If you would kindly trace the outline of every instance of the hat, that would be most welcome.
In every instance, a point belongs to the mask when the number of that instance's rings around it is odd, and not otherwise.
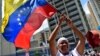
[[[57,47],[59,45],[61,41],[66,40],[64,41],[68,42],[67,38],[63,37],[60,37],[57,42]]]
[[[86,35],[87,40],[91,46],[92,48],[96,48],[96,47],[100,46],[100,35],[99,37],[100,33],[98,30],[90,30],[92,31],[88,31]]]

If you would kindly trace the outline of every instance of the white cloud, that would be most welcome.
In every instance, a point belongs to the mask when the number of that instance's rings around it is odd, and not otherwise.
[[[87,1],[83,6],[83,8],[86,14],[90,14],[90,12],[88,6],[87,5]]]

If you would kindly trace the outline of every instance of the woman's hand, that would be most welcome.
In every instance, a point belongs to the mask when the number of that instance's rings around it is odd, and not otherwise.
[[[69,17],[64,14],[62,14],[61,22],[62,21],[66,21],[67,25],[72,28],[74,25],[72,21]]]
[[[65,18],[64,14],[62,14],[60,20],[59,18],[58,25],[59,25],[64,21],[65,21],[66,16]]]
[[[70,20],[72,19],[67,19],[66,17],[66,22],[68,26],[72,28],[74,25],[72,21]]]

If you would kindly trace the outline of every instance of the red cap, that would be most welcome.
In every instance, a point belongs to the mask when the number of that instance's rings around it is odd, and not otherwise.
[[[97,30],[90,30],[92,31],[88,31],[86,35],[87,40],[91,46],[91,47],[95,48],[100,46],[100,32]]]

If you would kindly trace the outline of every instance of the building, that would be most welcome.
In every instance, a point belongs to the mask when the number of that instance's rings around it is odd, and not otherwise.
[[[47,44],[47,40],[50,34],[50,31],[48,30],[44,30],[34,35],[31,40],[31,48],[34,48],[42,46],[41,45],[41,43],[43,43]],[[46,46],[47,46],[47,45],[46,44]]]
[[[93,12],[95,18],[94,19],[96,18],[97,24],[100,25],[100,0],[89,0],[89,2],[88,2],[90,5],[91,9]]]
[[[79,30],[85,35],[86,32],[90,29],[89,26],[89,25],[84,12],[81,5],[80,0],[49,0],[47,1],[51,3],[49,4],[52,4],[56,9],[57,7],[57,10],[68,15],[74,23]],[[66,22],[63,22],[61,26],[61,28],[59,33],[57,37],[58,37],[58,38],[62,36],[67,37],[71,45],[74,46],[76,45],[74,44],[78,42],[77,41],[78,38],[74,33],[66,24]],[[52,32],[55,27],[58,21],[59,17],[60,14],[58,12],[54,17],[49,20],[50,31],[51,30]],[[75,48],[73,47],[70,49]]]
[[[88,16],[87,17],[89,24],[89,25],[92,31],[92,29],[97,29],[97,28],[99,24],[97,20],[93,10],[91,5],[89,1],[88,1],[87,5],[90,13],[86,15]]]

